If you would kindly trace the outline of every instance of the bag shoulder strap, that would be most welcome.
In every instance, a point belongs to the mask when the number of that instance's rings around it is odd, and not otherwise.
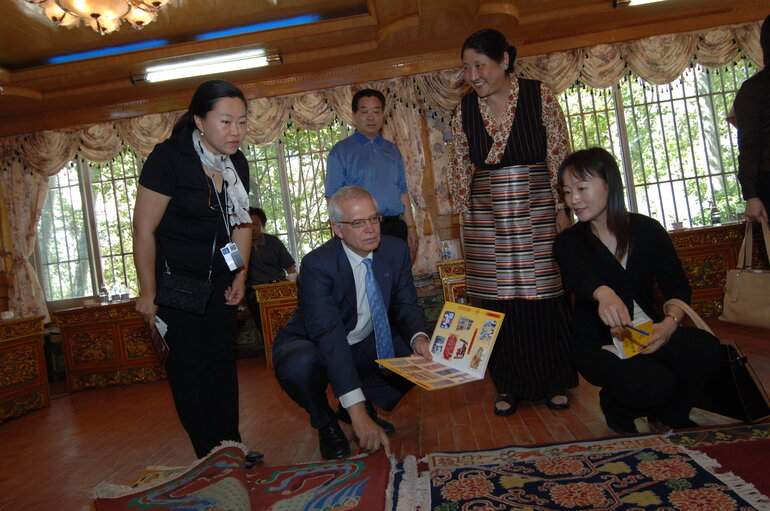
[[[668,313],[668,307],[672,305],[676,306],[683,310],[686,314],[693,322],[697,328],[708,332],[713,335],[714,334],[710,327],[706,323],[687,303],[679,299],[673,298],[666,301],[663,306],[664,315]]]
[[[211,281],[213,270],[213,261],[215,253],[216,247],[217,235],[216,228],[212,244],[211,254],[210,258],[208,276],[208,280]],[[171,274],[171,270],[165,257],[163,257],[164,264],[165,268],[165,273]]]
[[[745,228],[745,235],[738,256],[737,265],[739,269],[752,269],[753,249],[753,225],[751,222],[747,222]],[[760,219],[764,244],[768,258],[768,262],[770,263],[770,228],[764,219]]]

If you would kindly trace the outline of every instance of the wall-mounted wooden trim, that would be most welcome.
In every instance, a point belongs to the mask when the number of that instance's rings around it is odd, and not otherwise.
[[[420,23],[420,18],[419,14],[412,14],[400,18],[386,24],[381,25],[377,32],[377,36],[376,39],[378,43],[384,39],[406,29],[411,28],[418,27]]]
[[[0,96],[9,96],[26,98],[36,100],[38,101],[42,99],[42,95],[40,92],[30,89],[5,85],[0,84]]]
[[[520,23],[520,12],[517,4],[514,2],[499,0],[480,0],[478,8],[478,15],[503,15],[512,17],[515,21]]]

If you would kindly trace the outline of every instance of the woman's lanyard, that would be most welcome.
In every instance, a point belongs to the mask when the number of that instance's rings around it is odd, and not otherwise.
[[[224,194],[224,207],[220,198],[219,192],[216,191],[216,185],[212,177],[207,173],[207,178],[211,180],[211,184],[209,184],[210,190],[213,183],[213,186],[214,193],[217,199],[217,203],[219,207],[225,226],[227,234],[229,241],[231,238],[231,234],[228,221],[227,220],[227,216],[225,212],[228,202],[227,183],[223,174],[223,182],[222,187]]]

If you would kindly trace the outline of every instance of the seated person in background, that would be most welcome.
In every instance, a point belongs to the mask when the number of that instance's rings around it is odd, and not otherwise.
[[[689,283],[667,232],[657,221],[643,215],[627,212],[619,169],[612,155],[600,147],[574,152],[563,161],[558,173],[558,181],[563,191],[566,205],[577,215],[578,223],[558,235],[554,245],[554,255],[560,268],[565,288],[575,294],[576,301],[571,328],[571,351],[576,367],[589,383],[600,387],[600,405],[609,427],[620,434],[637,432],[633,419],[646,416],[673,428],[697,427],[688,415],[704,385],[718,368],[720,356],[719,341],[709,333],[696,328],[680,326],[685,311],[671,306],[664,317],[653,308],[653,281],[657,282],[665,299],[677,298],[689,303],[691,292]],[[646,351],[624,360],[601,346],[612,344],[610,328],[631,326],[633,317],[642,315],[654,321]]]
[[[319,431],[320,453],[326,459],[341,459],[351,454],[349,444],[338,423],[338,419],[351,424],[363,451],[374,452],[382,446],[389,453],[388,435],[395,432],[393,425],[377,417],[374,405],[390,411],[411,387],[411,382],[392,373],[382,371],[374,359],[410,356],[413,352],[431,361],[424,311],[418,304],[412,273],[412,265],[407,244],[398,238],[380,235],[381,215],[371,194],[362,188],[351,186],[339,189],[329,201],[329,217],[335,237],[303,258],[301,275],[298,280],[298,305],[289,323],[276,334],[273,355],[276,377],[289,396],[308,412],[312,426]],[[326,394],[329,383],[341,403],[336,413],[330,407]]]
[[[250,206],[249,213],[252,221],[251,228],[251,251],[247,276],[245,301],[254,319],[258,331],[261,327],[261,319],[255,293],[252,286],[259,284],[263,284],[287,280],[287,274],[297,274],[296,265],[294,260],[278,237],[264,232],[264,228],[267,221],[266,213],[260,208]]]

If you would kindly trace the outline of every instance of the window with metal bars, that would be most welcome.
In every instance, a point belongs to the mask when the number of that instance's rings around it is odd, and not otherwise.
[[[42,211],[38,227],[37,248],[35,260],[41,285],[47,300],[59,300],[90,295],[94,291],[93,273],[91,264],[89,246],[91,242],[83,199],[78,162],[71,161],[60,172],[50,178],[48,196]]]
[[[125,290],[132,296],[136,296],[139,292],[133,257],[133,238],[132,234],[133,208],[136,200],[139,172],[144,161],[137,158],[130,149],[125,148],[115,159],[102,164],[89,164],[90,189],[94,213],[94,222],[100,263],[99,272],[103,277],[104,283],[115,293],[121,294]]]
[[[106,286],[113,292],[126,290],[134,297],[139,292],[133,256],[132,220],[139,174],[143,162],[127,147],[114,160],[99,164],[77,158],[49,180],[49,197],[45,204],[38,230],[37,247],[34,261],[47,301],[60,301],[95,295],[102,286]],[[280,237],[297,261],[307,253],[331,238],[324,195],[325,165],[328,152],[336,142],[349,135],[350,129],[342,123],[335,122],[315,132],[290,126],[275,143],[267,146],[244,145],[243,150],[250,164],[250,204],[264,208],[268,219],[267,231]]]
[[[741,83],[758,70],[748,59],[740,59],[721,68],[707,69],[696,65],[687,69],[678,80],[666,85],[649,84],[629,74],[618,84],[605,90],[576,85],[559,97],[566,116],[573,150],[596,146],[603,147],[614,154],[622,170],[629,209],[654,217],[669,229],[680,222],[684,228],[738,220],[743,212],[743,203],[737,178],[737,131],[725,120]]]
[[[334,145],[352,132],[351,128],[339,121],[335,121],[328,126],[316,131],[290,126],[275,143],[265,146],[245,145],[244,153],[249,161],[251,178],[250,203],[263,209],[269,219],[265,231],[280,237],[296,261],[331,238],[324,192],[325,186],[325,167],[328,153]]]
[[[126,147],[118,156],[109,162],[98,164],[77,158],[49,180],[49,194],[42,213],[38,231],[36,259],[39,277],[47,300],[54,301],[93,295],[104,285],[114,294],[130,293],[135,296],[138,292],[136,272],[133,262],[132,221],[139,172],[142,162]]]

